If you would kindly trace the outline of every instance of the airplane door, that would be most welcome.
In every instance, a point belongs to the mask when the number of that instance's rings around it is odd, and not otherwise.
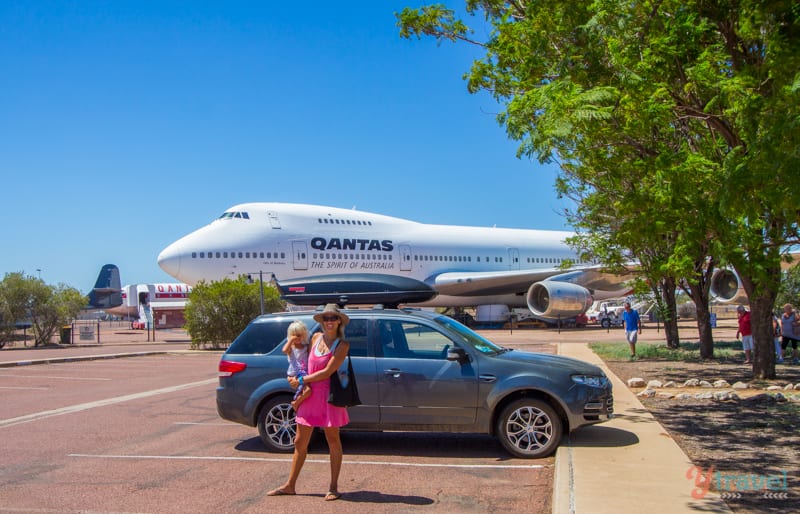
[[[519,250],[515,248],[508,248],[509,258],[509,269],[520,269],[520,257]]]
[[[301,240],[292,241],[293,257],[293,262],[294,270],[308,270],[308,256],[306,242]]]
[[[412,271],[412,262],[411,250],[409,245],[399,245],[400,259],[400,271]]]
[[[267,214],[271,228],[276,229],[280,229],[281,227],[280,221],[277,212],[273,211],[267,211]]]

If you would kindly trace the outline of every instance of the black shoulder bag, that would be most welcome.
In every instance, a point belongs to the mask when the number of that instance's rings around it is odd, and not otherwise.
[[[340,369],[330,376],[330,391],[328,401],[330,404],[341,407],[349,407],[361,404],[358,392],[350,356],[348,351],[347,360],[347,369],[346,373]]]

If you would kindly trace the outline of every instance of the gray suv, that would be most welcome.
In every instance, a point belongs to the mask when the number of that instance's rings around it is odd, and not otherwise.
[[[507,451],[516,457],[535,458],[547,456],[554,452],[564,432],[610,419],[613,414],[613,401],[610,381],[599,367],[571,358],[508,349],[498,346],[449,317],[428,311],[377,308],[344,310],[350,319],[346,332],[362,405],[350,408],[348,430],[383,431],[477,432],[495,435]],[[256,318],[233,342],[220,360],[216,407],[221,418],[250,426],[257,426],[262,440],[269,450],[280,452],[293,452],[295,432],[294,411],[290,408],[293,392],[286,379],[287,359],[281,351],[289,324],[296,319],[304,321],[311,334],[321,329],[313,319],[314,311],[267,314]]]

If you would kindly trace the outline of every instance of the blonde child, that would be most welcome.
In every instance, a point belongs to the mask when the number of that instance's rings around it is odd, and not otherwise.
[[[308,329],[302,321],[296,320],[290,324],[287,330],[287,340],[282,350],[287,356],[289,363],[287,374],[288,377],[301,377],[307,375],[308,369]],[[311,389],[309,385],[303,385],[301,382],[291,403],[292,408],[296,411],[299,406],[311,393]]]

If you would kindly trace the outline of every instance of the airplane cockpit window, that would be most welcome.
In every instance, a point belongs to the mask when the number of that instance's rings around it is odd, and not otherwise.
[[[234,211],[224,212],[218,219],[230,219],[234,218],[243,219],[249,219],[249,213],[244,211],[232,212]]]

